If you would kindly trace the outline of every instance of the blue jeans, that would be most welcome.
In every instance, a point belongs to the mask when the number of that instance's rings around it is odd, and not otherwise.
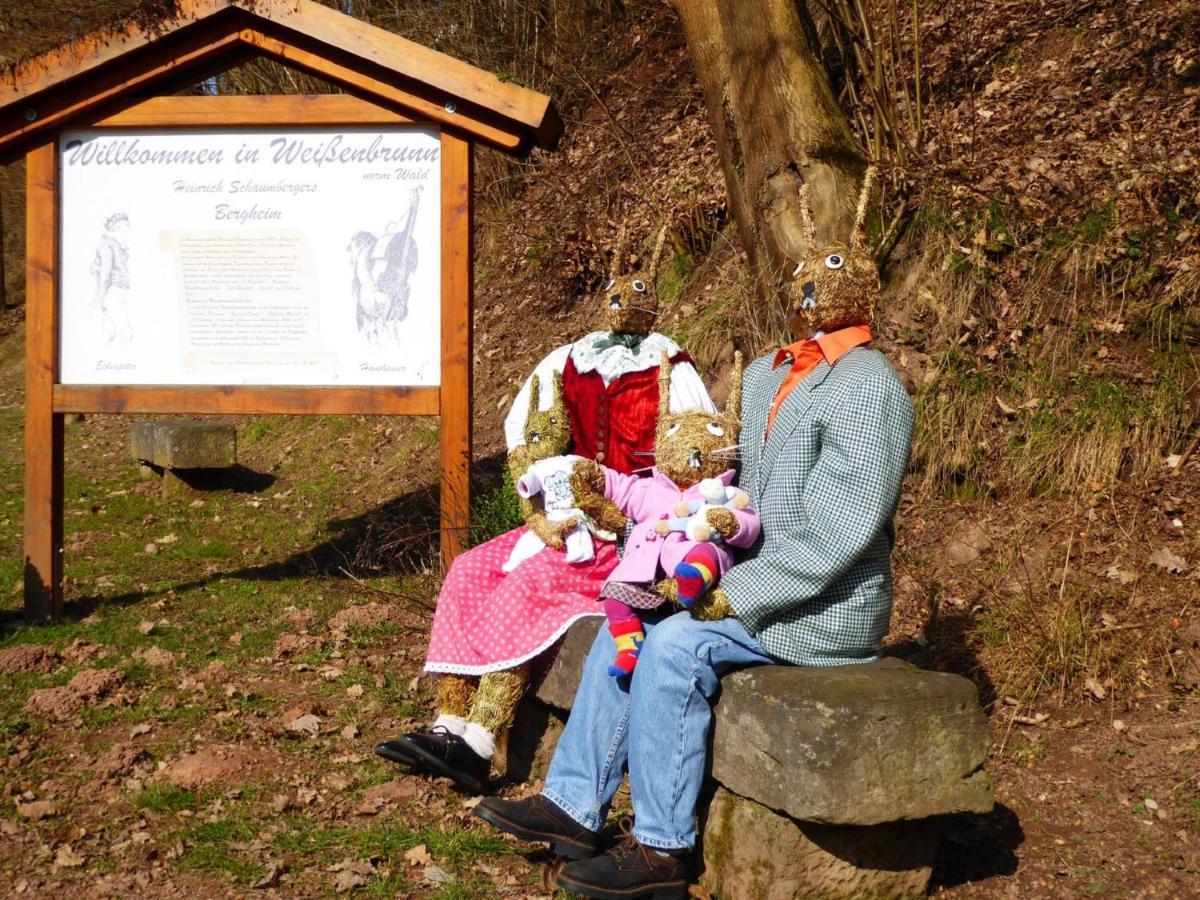
[[[628,769],[635,816],[634,838],[648,846],[669,851],[693,847],[696,839],[696,807],[705,772],[708,733],[712,718],[711,702],[719,690],[719,677],[734,668],[774,662],[736,619],[702,622],[683,612],[658,620],[643,621],[647,636],[632,677],[617,679],[607,673],[616,650],[608,629],[601,629],[587,659],[571,713],[549,769],[544,795],[583,826],[595,831],[603,827],[613,796]]]

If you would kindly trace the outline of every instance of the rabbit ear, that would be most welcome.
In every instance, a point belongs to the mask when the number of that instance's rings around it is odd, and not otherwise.
[[[561,417],[565,417],[565,404],[563,382],[563,374],[556,370],[552,376],[552,394],[551,409]]]
[[[728,418],[740,423],[741,413],[743,369],[743,357],[741,351],[735,351],[730,390],[727,400],[725,413]]]
[[[660,431],[670,413],[670,402],[671,364],[669,353],[665,349],[662,353],[658,382],[659,392],[658,423]]]
[[[530,386],[530,395],[527,415],[527,419],[540,410],[540,380],[538,374],[531,375]]]
[[[619,228],[610,263],[609,279],[617,279],[622,274],[623,258],[627,233],[627,226],[623,223]]]
[[[665,242],[668,230],[665,224],[658,233],[648,273],[648,278],[651,285],[656,284],[662,259]]]
[[[804,233],[804,239],[807,244],[805,255],[815,252],[817,235],[812,213],[811,200],[811,193],[808,183],[804,181],[799,188],[799,213]]]
[[[867,215],[877,180],[877,167],[872,165],[866,169],[859,198],[854,225],[851,234],[850,246],[853,254],[869,252],[869,239],[867,229]]]

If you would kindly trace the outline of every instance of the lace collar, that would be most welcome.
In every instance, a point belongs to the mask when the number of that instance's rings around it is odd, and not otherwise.
[[[659,367],[664,350],[671,358],[680,352],[679,346],[669,338],[657,332],[648,334],[635,352],[622,345],[610,346],[602,350],[596,350],[596,344],[611,337],[612,332],[602,331],[588,334],[573,344],[570,355],[577,371],[581,374],[596,371],[601,377],[606,386],[624,374]]]

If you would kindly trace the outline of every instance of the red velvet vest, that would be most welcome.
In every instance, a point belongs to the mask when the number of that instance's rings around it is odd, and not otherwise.
[[[659,397],[658,384],[659,366],[655,365],[639,371],[623,374],[605,386],[602,377],[595,371],[579,373],[572,358],[568,357],[563,374],[564,403],[570,418],[574,453],[592,459],[621,473],[647,475],[653,463]],[[671,363],[691,362],[690,356],[681,352],[672,358]]]

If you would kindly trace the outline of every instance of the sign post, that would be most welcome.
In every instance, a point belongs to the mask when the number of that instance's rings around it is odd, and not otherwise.
[[[114,36],[93,36],[31,62],[0,90],[0,161],[23,151],[28,175],[26,406],[25,608],[29,619],[56,619],[62,614],[63,420],[64,413],[438,415],[441,419],[441,551],[446,564],[463,548],[469,529],[472,440],[473,160],[477,140],[521,156],[535,143],[552,146],[562,128],[549,99],[307,0],[179,0],[179,18],[144,31],[133,25]],[[201,78],[240,58],[266,55],[340,83],[356,95],[216,97],[144,96],[148,86]]]

